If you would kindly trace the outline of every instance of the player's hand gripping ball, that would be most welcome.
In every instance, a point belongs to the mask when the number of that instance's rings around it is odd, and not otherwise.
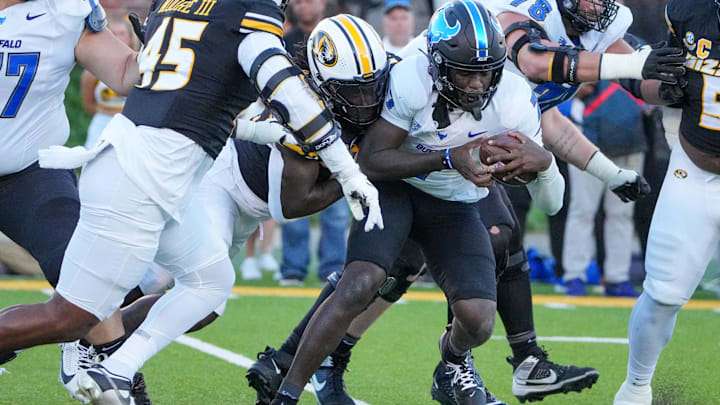
[[[502,147],[503,144],[522,144],[522,140],[507,133],[503,134],[497,135],[488,138],[484,141],[479,149],[479,158],[483,164],[493,167],[496,171],[511,163],[514,158],[493,163],[488,161],[489,157],[504,155],[508,157],[513,156],[520,157],[519,153],[508,148]],[[507,178],[509,172],[505,171],[493,173],[494,180],[500,183],[511,186],[523,186],[530,182],[536,178],[536,173],[526,173]],[[491,140],[493,140],[494,145],[487,144]],[[506,177],[505,181],[502,177]]]

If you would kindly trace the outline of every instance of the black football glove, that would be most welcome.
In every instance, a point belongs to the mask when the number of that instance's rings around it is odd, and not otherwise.
[[[688,84],[686,77],[684,75],[678,77],[677,80],[678,80],[677,84],[671,84],[664,82],[661,83],[659,87],[659,96],[666,104],[671,106],[676,105],[680,105],[684,101],[685,95],[685,89]]]
[[[651,191],[651,187],[643,176],[638,174],[634,182],[628,182],[611,190],[625,203],[635,201],[646,197]]]
[[[685,51],[681,48],[669,47],[667,42],[662,42],[652,46],[650,52],[643,65],[642,74],[643,79],[656,79],[666,83],[674,85],[678,83],[678,78],[684,75],[685,71],[684,65],[685,61]]]
[[[133,12],[128,14],[128,18],[132,26],[134,33],[138,37],[140,42],[144,45],[145,43],[145,26],[141,23],[137,14]]]

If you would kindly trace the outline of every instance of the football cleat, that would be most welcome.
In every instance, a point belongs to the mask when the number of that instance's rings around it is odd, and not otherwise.
[[[441,360],[436,367],[433,376],[433,383],[431,389],[431,397],[437,402],[443,405],[456,405],[449,375],[446,373],[447,369]],[[508,404],[496,398],[485,386],[486,398],[486,405],[506,405]],[[482,380],[478,374],[481,382]]]
[[[445,361],[444,363],[446,369],[445,373],[449,377],[456,405],[486,405],[486,392],[481,379],[475,368],[472,355],[468,352],[461,364],[457,364]]]
[[[356,404],[346,391],[343,376],[349,362],[349,355],[345,357],[337,355],[333,355],[327,357],[311,378],[311,382],[314,388],[318,405],[353,405]]]
[[[13,351],[0,353],[0,365],[7,363],[15,359],[19,353],[20,354],[23,350],[16,350],[18,351]]]
[[[614,297],[625,297],[636,298],[640,296],[640,294],[632,285],[629,281],[618,283],[606,283],[605,287],[605,291],[604,295]]]
[[[613,405],[651,405],[652,401],[652,390],[650,385],[637,386],[631,384],[627,381],[624,381],[614,398]]]
[[[545,396],[558,393],[579,392],[586,388],[590,388],[599,378],[599,373],[596,369],[588,367],[578,367],[573,365],[563,366],[553,363],[547,359],[548,353],[538,347],[535,352],[520,360],[508,356],[507,361],[512,365],[514,370],[512,387],[513,393],[521,403],[539,401],[543,400]]]
[[[147,389],[145,380],[143,374],[138,372],[134,375],[131,390],[131,394],[134,400],[136,405],[152,405],[152,402],[147,393]]]
[[[78,373],[81,369],[85,369],[89,368],[96,363],[95,359],[96,355],[93,346],[86,346],[77,341],[60,344],[61,348],[61,365],[58,380],[70,394],[70,397],[80,400],[83,403],[88,403],[89,401],[74,397],[78,387]]]
[[[585,288],[585,283],[580,278],[576,278],[566,282],[566,295],[571,296],[586,296],[587,292]]]
[[[97,364],[88,369],[82,369],[77,372],[78,382],[78,387],[74,396],[82,401],[90,401],[95,405],[134,405],[136,404],[132,395],[132,381],[124,377],[112,373],[99,364]]]
[[[291,364],[293,359],[292,355],[283,351],[276,350],[267,346],[264,352],[258,353],[256,362],[251,365],[246,374],[246,377],[250,386],[257,391],[257,398],[256,405],[267,405],[271,402]]]

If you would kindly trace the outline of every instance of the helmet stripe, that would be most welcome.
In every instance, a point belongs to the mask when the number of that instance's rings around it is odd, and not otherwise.
[[[462,2],[466,8],[472,20],[477,42],[477,57],[483,59],[488,57],[488,42],[484,19],[476,3],[472,0],[462,0]]]
[[[356,48],[346,29],[344,27],[338,20],[336,17],[330,18],[330,19],[340,30],[344,35],[353,51],[354,61],[355,59],[356,70],[358,73],[358,75],[362,75],[358,53]]]
[[[367,45],[368,51],[371,57],[372,65],[372,71],[375,71],[377,69],[376,66],[375,56],[372,49],[371,43],[367,37],[365,32],[360,25],[355,17],[348,15],[348,17],[353,23],[357,28],[360,33],[361,34],[365,44]]]
[[[345,28],[352,38],[351,44],[352,42],[355,46],[359,57],[361,67],[360,75],[371,72],[370,53],[367,46],[362,39],[359,31],[355,25],[350,20],[347,15],[340,15],[337,19]]]

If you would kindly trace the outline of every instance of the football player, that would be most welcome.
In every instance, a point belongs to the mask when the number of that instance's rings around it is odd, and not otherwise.
[[[0,26],[3,36],[0,52],[0,87],[1,91],[0,130],[5,138],[0,150],[0,230],[29,251],[38,261],[48,282],[55,288],[58,281],[63,255],[79,218],[80,206],[75,173],[69,170],[53,170],[40,168],[38,164],[38,150],[49,146],[65,144],[69,135],[69,127],[63,102],[65,90],[70,80],[70,72],[76,61],[106,83],[118,94],[127,94],[138,79],[136,53],[106,29],[105,15],[97,2],[35,0],[31,1],[1,0],[0,5]],[[41,329],[50,330],[43,318],[58,316],[63,309],[52,304],[32,306],[19,317],[10,315],[16,308],[10,308],[0,312],[0,325],[4,334],[27,322],[37,323]],[[97,353],[110,354],[124,333],[118,313],[97,326],[85,337]],[[0,351],[0,364],[12,359],[17,353],[4,346]],[[61,370],[60,378],[63,383],[73,386],[77,379]],[[3,334],[2,342],[6,344],[15,340]],[[52,325],[62,328],[62,318]],[[136,396],[138,403],[150,403],[140,398]]]
[[[666,19],[670,32],[670,43],[683,48],[687,55],[686,67],[687,71],[679,130],[679,139],[673,146],[669,165],[652,219],[645,261],[646,274],[643,293],[635,304],[630,318],[628,334],[630,349],[626,379],[615,396],[614,405],[650,405],[652,401],[651,382],[660,354],[671,338],[679,310],[693,295],[712,257],[720,238],[720,108],[717,97],[720,90],[720,79],[715,75],[720,57],[720,43],[718,43],[720,2],[708,0],[670,0],[666,6]]]
[[[372,300],[386,278],[386,274],[409,236],[419,243],[426,255],[428,266],[446,294],[456,316],[452,324],[440,339],[441,354],[450,372],[456,401],[461,404],[486,404],[486,398],[468,350],[485,342],[493,330],[495,306],[495,261],[488,234],[479,216],[477,201],[487,196],[486,186],[492,184],[490,170],[472,158],[470,151],[480,146],[484,134],[497,134],[511,130],[521,133],[525,143],[540,142],[539,111],[530,88],[520,76],[502,74],[506,51],[499,25],[478,2],[457,0],[441,8],[432,20],[428,36],[429,57],[421,55],[403,60],[391,71],[390,88],[381,118],[368,130],[359,153],[360,165],[375,179],[386,215],[391,215],[396,222],[392,229],[361,234],[362,221],[353,225],[348,243],[348,263],[337,287],[309,322],[297,351],[295,359],[272,404],[296,404],[305,383],[329,353],[341,340],[351,322]],[[545,154],[527,171],[537,173],[537,179],[527,186],[540,206],[552,214],[561,208],[564,183],[551,156],[538,146],[537,150]],[[515,114],[500,114],[512,110]]]
[[[174,273],[176,286],[159,300],[138,330],[109,358],[92,369],[80,372],[77,395],[96,402],[128,400],[132,376],[148,359],[220,305],[228,295],[234,281],[234,271],[220,238],[212,232],[204,207],[191,195],[221,150],[238,113],[261,96],[287,126],[297,133],[303,148],[317,153],[336,176],[356,218],[364,218],[363,205],[367,210],[367,230],[383,226],[375,188],[365,178],[343,144],[336,142],[341,136],[332,114],[302,80],[299,69],[290,62],[281,44],[283,14],[277,3],[267,0],[222,2],[206,1],[191,3],[155,0],[146,24],[145,46],[138,59],[141,78],[130,92],[122,114],[117,114],[105,130],[97,147],[89,151],[54,148],[47,151],[43,164],[49,167],[71,167],[88,162],[81,177],[81,217],[66,251],[56,292],[48,303],[32,306],[18,306],[0,316],[0,352],[46,343],[73,340],[116,311],[126,293],[136,285],[153,259]]]

